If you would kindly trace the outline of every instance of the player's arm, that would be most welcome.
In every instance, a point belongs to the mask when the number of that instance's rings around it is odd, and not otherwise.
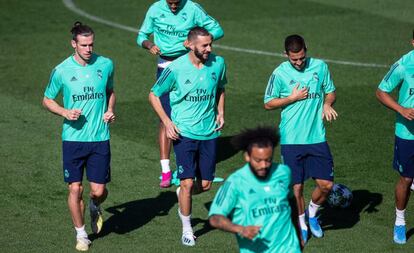
[[[149,40],[150,36],[154,32],[154,28],[153,20],[151,16],[152,9],[150,8],[147,13],[143,23],[138,33],[137,40],[137,44],[142,47],[148,50],[151,54],[156,55],[160,54],[160,50],[159,47]]]
[[[308,95],[308,88],[306,87],[299,89],[299,84],[297,84],[293,89],[291,94],[289,96],[282,98],[274,98],[264,104],[264,108],[268,110],[277,109],[283,107],[284,107],[297,101],[305,99]]]
[[[196,22],[198,26],[203,27],[213,36],[213,40],[217,40],[223,37],[224,36],[224,32],[218,21],[209,15],[207,13],[199,4],[195,3],[197,9],[196,16]]]
[[[338,116],[337,112],[332,107],[336,99],[336,92],[334,91],[325,95],[325,98],[323,108],[323,113],[322,118],[324,118],[328,121],[336,120],[336,119]]]
[[[216,127],[215,131],[220,131],[224,126],[225,120],[224,122],[225,104],[225,89],[223,88],[219,88],[217,92],[218,101],[217,106],[217,114],[216,118],[217,128]]]
[[[166,134],[169,139],[176,140],[179,138],[179,134],[180,132],[179,130],[167,115],[164,109],[163,108],[159,97],[157,96],[151,91],[149,95],[149,100],[154,110],[155,111],[166,128]]]
[[[232,223],[228,218],[222,215],[216,215],[212,215],[209,219],[210,225],[221,230],[232,233],[238,234],[240,237],[245,238],[252,240],[259,232],[261,227],[259,226],[243,226]]]
[[[77,109],[66,109],[58,104],[54,99],[49,98],[45,96],[43,99],[42,103],[45,108],[51,112],[55,114],[63,117],[71,121],[75,121],[79,118],[81,114],[81,110]]]
[[[405,118],[410,121],[414,119],[414,109],[412,108],[406,108],[398,104],[394,98],[388,93],[378,88],[376,92],[376,96],[379,101],[387,107],[393,110],[401,115]]]
[[[113,89],[108,89],[107,88],[108,108],[104,115],[104,122],[109,123],[111,123],[115,121],[115,108],[116,98],[115,93]]]

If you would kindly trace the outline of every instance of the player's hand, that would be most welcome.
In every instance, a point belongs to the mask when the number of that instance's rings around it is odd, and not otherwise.
[[[243,237],[241,238],[246,238],[250,240],[252,240],[256,237],[259,232],[261,228],[261,226],[246,226],[242,228],[240,232],[238,232],[239,236]]]
[[[150,53],[154,55],[159,55],[161,52],[158,46],[154,44],[149,50]]]
[[[67,120],[74,121],[78,120],[81,115],[82,111],[78,109],[73,109],[69,110],[65,110],[64,114],[63,115]]]
[[[115,120],[115,113],[114,115],[113,111],[109,111],[105,112],[105,113],[103,117],[104,122],[107,123],[113,123]]]
[[[299,88],[298,90],[300,84],[298,83],[293,89],[291,95],[289,97],[290,100],[294,102],[295,101],[306,99],[308,95],[308,92],[309,88],[307,87],[305,87],[299,90]]]
[[[223,129],[224,125],[224,116],[222,114],[218,114],[216,118],[217,129],[216,127],[214,130],[215,131],[219,131]]]
[[[414,119],[414,108],[402,108],[399,112],[401,115],[402,116],[406,119],[410,121]]]
[[[331,105],[325,104],[324,104],[323,108],[322,119],[326,119],[329,122],[333,121],[331,120],[336,120],[336,119],[338,116],[337,112],[335,111]]]
[[[180,132],[176,125],[171,121],[168,121],[166,125],[164,122],[165,128],[165,129],[167,137],[168,138],[172,140],[177,140],[179,138],[179,134]]]

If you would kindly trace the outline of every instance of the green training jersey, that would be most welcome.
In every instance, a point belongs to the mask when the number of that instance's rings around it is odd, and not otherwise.
[[[299,90],[305,87],[309,88],[307,99],[297,101],[282,108],[281,117],[281,121],[279,125],[281,136],[281,144],[311,144],[320,143],[326,141],[325,134],[325,129],[322,116],[323,110],[323,106],[325,94],[330,93],[336,90],[326,63],[319,59],[311,58],[307,58],[306,65],[302,72],[295,69],[289,61],[285,61],[276,68],[272,74],[268,82],[264,97],[264,104],[276,98],[283,98],[287,97],[291,94],[294,87],[299,83]]]
[[[280,164],[272,163],[267,180],[259,180],[252,172],[249,164],[244,165],[242,168],[231,174],[225,182],[220,188],[213,201],[209,212],[209,216],[216,215],[222,215],[226,217],[231,217],[232,222],[239,225],[246,226],[256,225],[261,227],[259,234],[252,240],[247,239],[236,235],[240,250],[240,252],[300,252],[299,241],[297,237],[296,231],[291,219],[291,208],[288,199],[293,197],[291,187],[291,172],[288,166]]]
[[[396,87],[399,87],[398,104],[406,108],[414,108],[414,50],[413,50],[400,58],[391,68],[379,85],[379,89],[385,92],[389,93],[393,91]],[[414,140],[414,121],[410,121],[406,119],[398,113],[397,114],[395,129],[395,135],[403,139],[410,140]]]
[[[189,59],[189,53],[176,59],[167,67],[154,85],[151,90],[158,97],[169,92],[171,109],[171,118],[173,122],[178,128],[182,136],[198,140],[206,140],[215,138],[219,136],[220,132],[215,130],[217,127],[216,121],[217,109],[217,96],[218,90],[224,90],[224,87],[227,82],[226,75],[226,71],[224,59],[211,53],[201,69],[196,68]]]
[[[189,30],[196,26],[203,27],[209,31],[212,35],[214,40],[220,39],[224,34],[223,30],[217,21],[206,13],[200,5],[189,0],[181,0],[178,12],[174,14],[170,9],[166,1],[167,0],[161,0],[151,5],[146,15],[137,37],[137,45],[142,46],[143,41],[148,40],[150,35],[154,33],[154,42],[160,49],[162,55],[174,57],[184,55],[187,51],[183,44],[187,37]]]
[[[62,136],[63,141],[70,141],[91,142],[108,140],[110,137],[108,124],[103,121],[104,114],[107,110],[107,90],[113,89],[113,64],[111,60],[107,58],[93,54],[90,63],[85,66],[80,65],[74,58],[74,56],[70,56],[57,66],[52,72],[49,83],[45,91],[44,96],[50,99],[55,99],[61,91],[63,94],[63,106],[67,109],[80,109],[82,112],[78,120],[72,122],[64,118]]]

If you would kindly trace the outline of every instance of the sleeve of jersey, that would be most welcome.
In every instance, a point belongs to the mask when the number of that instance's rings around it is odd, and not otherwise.
[[[159,97],[169,92],[173,89],[175,82],[174,74],[171,68],[167,66],[163,71],[161,75],[157,81],[154,85],[151,90],[155,96]]]
[[[107,83],[107,89],[109,90],[113,90],[113,86],[114,72],[114,66],[112,61],[110,61],[110,67],[109,65],[110,70],[109,71],[109,75]]]
[[[218,40],[224,36],[224,32],[222,28],[219,23],[215,19],[208,15],[206,11],[205,11],[199,4],[195,3],[196,13],[195,12],[196,20],[196,24],[201,27],[203,27],[208,30],[209,33],[212,34],[214,40]]]
[[[223,62],[223,67],[222,72],[220,76],[219,84],[219,88],[224,90],[226,83],[227,85],[226,69],[226,65],[224,61]]]
[[[279,80],[276,74],[274,72],[269,79],[265,92],[264,99],[264,103],[268,103],[270,101],[275,98],[279,98],[280,94],[280,89]]]
[[[55,99],[59,93],[62,87],[62,83],[60,79],[60,77],[57,70],[55,69],[54,69],[51,74],[50,77],[49,82],[46,89],[44,93],[44,96],[50,99]]]
[[[327,94],[335,91],[336,89],[335,85],[334,84],[328,67],[327,64],[325,64],[324,75],[322,86],[325,94]]]
[[[219,215],[228,216],[233,210],[236,205],[236,203],[238,196],[238,192],[236,188],[234,187],[236,183],[230,180],[226,180],[226,182],[221,186],[216,195],[214,199],[210,208],[209,215],[210,216],[215,215]]]
[[[403,66],[398,62],[397,62],[393,65],[392,65],[390,69],[381,82],[378,88],[383,91],[388,93],[393,91],[401,82],[403,79],[402,72],[403,74]]]
[[[144,21],[138,33],[137,40],[137,44],[142,47],[142,45],[143,41],[148,40],[149,40],[150,35],[153,33],[153,20],[151,14],[151,8],[150,8],[147,13],[145,17]]]

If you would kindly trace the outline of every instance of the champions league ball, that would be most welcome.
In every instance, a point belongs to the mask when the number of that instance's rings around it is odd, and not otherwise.
[[[341,184],[334,184],[332,189],[329,195],[327,200],[328,204],[332,207],[336,207],[345,208],[349,207],[352,201],[353,197],[352,191],[346,186]]]

